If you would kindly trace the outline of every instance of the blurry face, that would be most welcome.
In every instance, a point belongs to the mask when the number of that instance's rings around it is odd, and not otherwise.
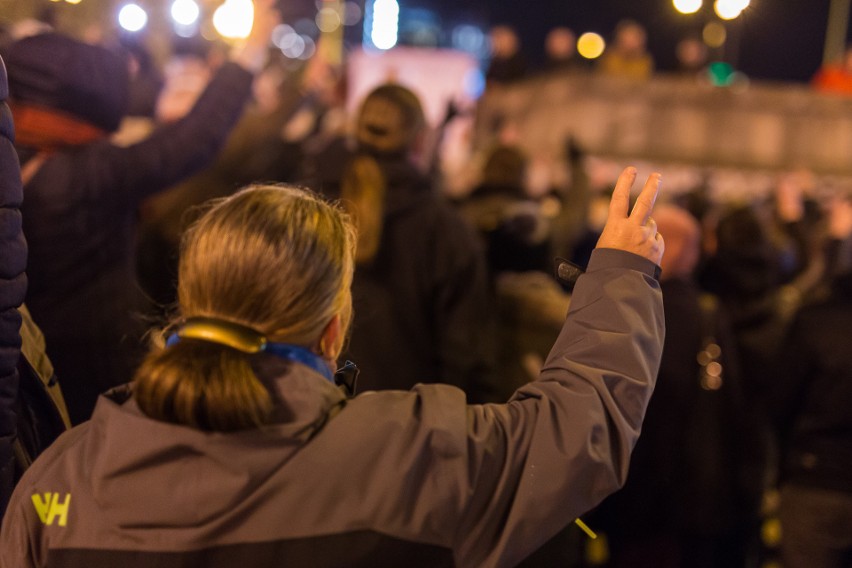
[[[691,67],[697,67],[705,63],[706,57],[706,49],[702,43],[696,40],[684,40],[678,45],[677,52],[678,59],[684,66]]]
[[[510,29],[502,26],[492,29],[490,36],[492,50],[492,54],[496,57],[509,57],[515,54],[518,50],[518,40],[516,34]]]
[[[380,151],[391,152],[405,148],[408,144],[408,129],[405,124],[405,117],[396,104],[379,97],[366,100],[359,116],[357,131],[358,143],[372,147]]]
[[[620,49],[629,52],[643,51],[646,39],[644,30],[637,26],[633,25],[623,27],[619,32],[617,39],[617,43]]]
[[[573,56],[575,49],[576,40],[573,33],[565,29],[558,29],[548,33],[546,44],[546,49],[549,56],[554,59],[567,59]]]

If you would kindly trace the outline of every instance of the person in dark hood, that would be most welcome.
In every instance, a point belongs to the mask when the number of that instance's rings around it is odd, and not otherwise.
[[[143,353],[140,340],[147,326],[133,316],[143,305],[133,269],[133,246],[137,207],[143,198],[184,178],[213,159],[249,99],[253,74],[265,61],[270,33],[278,17],[270,2],[258,3],[254,29],[243,47],[232,53],[231,60],[222,65],[191,112],[182,120],[165,127],[139,143],[123,148],[111,143],[107,135],[118,127],[127,105],[128,67],[124,58],[104,48],[83,43],[58,33],[44,33],[21,39],[9,46],[7,64],[10,88],[10,105],[16,124],[25,196],[22,212],[29,245],[29,274],[28,307],[43,330],[74,424],[89,418],[99,393],[127,377]]]
[[[385,84],[372,91],[363,102],[358,113],[354,151],[349,154],[339,178],[314,168],[315,186],[331,197],[340,197],[356,221],[359,230],[356,274],[353,286],[354,316],[352,335],[346,355],[360,367],[359,388],[364,389],[408,389],[420,382],[443,382],[461,387],[474,403],[493,399],[493,312],[484,257],[475,235],[449,204],[444,203],[433,190],[431,180],[416,167],[412,159],[426,124],[420,101],[411,90],[396,84]],[[329,162],[320,155],[312,161],[322,168]]]

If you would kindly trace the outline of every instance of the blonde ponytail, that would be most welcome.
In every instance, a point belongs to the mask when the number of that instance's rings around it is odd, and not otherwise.
[[[298,345],[311,350],[317,349],[326,326],[338,315],[345,335],[351,315],[351,285],[354,261],[355,234],[345,212],[308,192],[287,186],[253,186],[217,203],[185,234],[181,254],[178,291],[180,321],[190,318],[213,318],[244,326],[273,341]],[[153,418],[207,430],[226,431],[255,427],[270,421],[274,405],[270,393],[251,368],[251,356],[234,348],[195,339],[184,339],[168,348],[150,353],[135,375],[134,396],[141,410]]]
[[[256,427],[267,423],[273,408],[271,395],[253,372],[246,354],[222,345],[194,340],[184,340],[179,343],[147,357],[137,372],[135,380],[134,395],[139,406],[147,415],[161,420],[191,426],[202,430],[231,431]]]
[[[378,251],[383,230],[384,204],[386,189],[386,181],[378,163],[374,158],[366,155],[359,155],[349,162],[344,173],[341,189],[342,204],[350,214],[357,229],[356,263],[360,265],[369,263],[374,259]]]

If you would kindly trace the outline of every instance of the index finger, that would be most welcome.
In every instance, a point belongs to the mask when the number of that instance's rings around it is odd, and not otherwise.
[[[638,221],[640,225],[644,225],[649,219],[658,194],[662,175],[658,173],[654,173],[650,175],[637,199],[629,218]]]
[[[609,216],[624,219],[628,217],[629,204],[630,198],[630,191],[637,175],[637,170],[633,167],[628,167],[623,170],[618,179],[612,194],[609,210]]]

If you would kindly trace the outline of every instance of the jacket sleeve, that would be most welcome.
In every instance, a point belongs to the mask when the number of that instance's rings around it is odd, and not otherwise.
[[[147,196],[174,184],[209,164],[223,146],[231,130],[242,114],[245,105],[250,95],[253,75],[235,63],[224,64],[217,72],[190,112],[180,120],[156,130],[151,136],[136,144],[127,147],[109,146],[107,155],[98,159],[106,179],[99,186],[112,191],[119,191],[127,206],[135,206]]]
[[[5,68],[0,59],[0,518],[4,512],[13,487],[14,464],[12,446],[16,433],[16,418],[14,406],[18,393],[18,381],[17,362],[20,354],[21,340],[20,333],[21,317],[16,308],[22,304],[26,290],[26,276],[24,272],[26,264],[27,250],[23,234],[20,209],[22,198],[22,186],[17,155],[13,147],[13,127],[11,114],[5,102],[8,92]]]
[[[625,251],[599,249],[594,252],[587,273],[579,279],[573,293],[569,315],[537,381],[522,386],[506,405],[471,406],[468,410],[468,496],[454,549],[460,566],[514,566],[562,528],[624,484],[630,458],[658,372],[664,337],[662,294],[654,276],[655,264]]]

